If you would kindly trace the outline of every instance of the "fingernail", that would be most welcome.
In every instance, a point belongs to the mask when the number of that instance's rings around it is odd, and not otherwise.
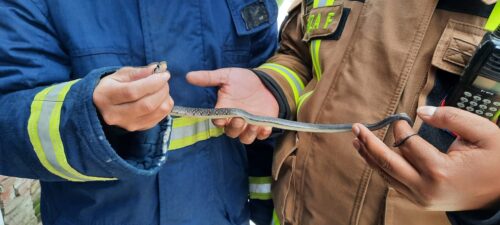
[[[358,125],[354,125],[356,126],[353,126],[353,131],[355,135],[355,136],[359,136],[360,132],[360,129]]]
[[[417,109],[417,113],[422,116],[433,116],[435,112],[437,109],[437,107],[431,106],[422,106]]]
[[[361,146],[358,139],[354,139],[353,144],[353,145],[355,148],[355,149],[359,151],[361,147]]]

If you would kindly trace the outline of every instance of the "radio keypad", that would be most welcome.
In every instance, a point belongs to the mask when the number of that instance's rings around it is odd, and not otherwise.
[[[459,100],[456,105],[458,107],[482,116],[489,118],[493,117],[500,107],[500,102],[498,101],[492,102],[492,101],[488,99],[484,99],[480,96],[476,95],[469,91],[465,91],[462,96]]]

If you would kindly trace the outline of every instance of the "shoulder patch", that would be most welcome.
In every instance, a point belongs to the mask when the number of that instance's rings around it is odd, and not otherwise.
[[[316,8],[312,8],[308,13],[304,15],[303,21],[305,22],[305,29],[303,39],[303,41],[308,41],[315,38],[319,38],[328,36],[334,34],[339,26],[341,19],[343,15],[344,9],[342,1],[339,1],[339,3],[336,2],[333,6],[328,6]]]

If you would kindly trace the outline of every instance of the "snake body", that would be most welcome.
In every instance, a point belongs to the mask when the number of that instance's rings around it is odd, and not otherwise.
[[[211,119],[218,119],[238,117],[243,119],[248,123],[253,125],[266,126],[287,130],[306,132],[326,133],[349,132],[352,128],[353,123],[337,124],[316,124],[293,121],[277,118],[254,115],[243,110],[234,108],[194,108],[179,106],[174,106],[170,115],[180,117],[189,117]],[[369,130],[378,130],[398,120],[404,120],[413,125],[412,119],[405,113],[397,114],[391,115],[382,120],[372,124],[364,124]],[[167,70],[167,63],[164,61],[157,64],[154,71],[156,73]]]
[[[172,116],[183,117],[191,117],[209,119],[218,119],[238,117],[243,119],[249,124],[261,126],[267,126],[281,129],[305,132],[326,133],[349,132],[352,128],[353,123],[337,124],[316,124],[293,121],[277,118],[254,115],[243,110],[234,108],[194,108],[179,106],[174,106],[171,113]],[[401,113],[388,116],[384,119],[372,124],[362,124],[371,130],[378,130],[398,120],[404,120],[412,125],[413,123],[412,119],[405,113]]]

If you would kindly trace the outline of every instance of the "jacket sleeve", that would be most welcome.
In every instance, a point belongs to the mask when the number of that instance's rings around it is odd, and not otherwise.
[[[156,172],[165,159],[166,147],[157,148],[140,158],[132,161],[123,159],[112,146],[103,130],[92,97],[94,89],[101,77],[112,72],[114,68],[106,68],[93,71],[82,79],[72,79],[69,58],[57,36],[56,30],[51,26],[42,6],[33,1],[1,1],[0,9],[0,60],[0,173],[4,175],[40,179],[46,181],[105,181],[125,178],[135,175],[150,175]],[[162,146],[166,146],[170,129],[169,120],[162,124]]]
[[[313,76],[311,72],[311,60],[309,56],[309,49],[306,43],[302,41],[303,33],[299,13],[301,7],[296,7],[290,14],[288,18],[283,24],[282,30],[280,36],[280,42],[277,53],[265,63],[258,67],[254,71],[275,96],[280,104],[280,117],[290,119],[295,118],[297,108],[301,101],[301,97],[305,96],[303,92],[305,87],[311,80]]]

